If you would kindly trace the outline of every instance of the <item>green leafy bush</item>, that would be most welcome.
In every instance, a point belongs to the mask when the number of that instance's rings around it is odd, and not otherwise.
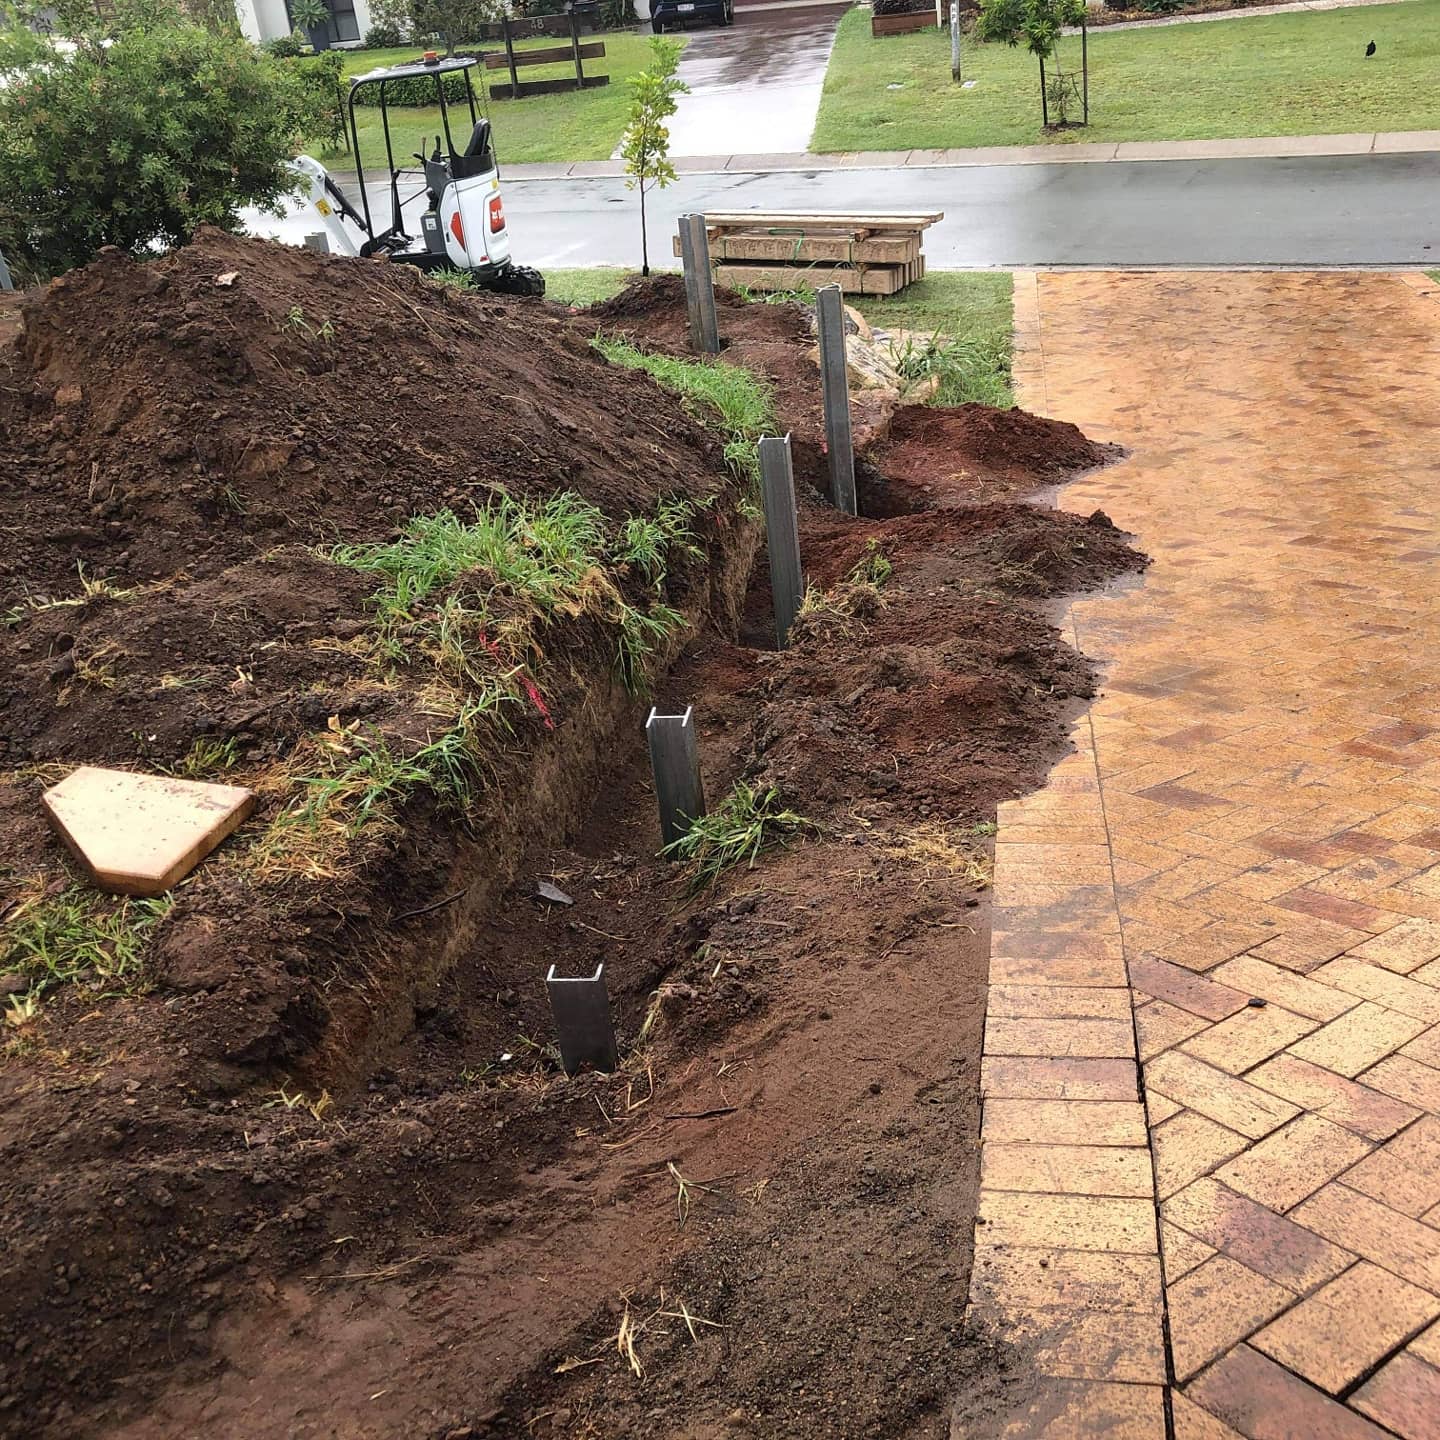
[[[293,33],[267,40],[261,48],[268,54],[279,59],[297,58],[304,53],[306,43],[300,35]]]
[[[502,19],[506,13],[505,0],[408,0],[410,25],[414,38],[435,37],[443,46],[447,55],[451,55],[461,43],[480,38],[486,23]]]
[[[75,50],[62,54],[27,29],[0,32],[0,249],[27,278],[39,279],[87,262],[107,244],[142,253],[182,243],[204,222],[234,229],[245,205],[276,206],[294,183],[286,170],[312,110],[292,64],[264,55],[236,32],[214,32],[185,20],[177,9],[150,4],[133,8],[122,0],[104,25],[75,35]]]
[[[393,21],[380,21],[370,26],[364,34],[364,49],[382,49],[398,47],[405,42],[405,36],[400,23]]]
[[[341,53],[333,50],[298,58],[291,62],[300,78],[306,105],[304,132],[307,140],[320,141],[330,150],[342,148],[346,139],[343,74],[344,59]]]
[[[289,0],[291,16],[296,27],[307,32],[324,28],[330,21],[330,10],[323,0]]]
[[[433,107],[438,105],[436,79],[430,76],[388,82],[385,87],[386,106]],[[447,104],[466,105],[466,83],[463,73],[449,73],[441,78]],[[378,106],[380,101],[380,89],[378,85],[364,87],[357,99],[357,106]],[[419,60],[422,54],[418,51],[413,59]],[[480,99],[477,86],[476,99]]]

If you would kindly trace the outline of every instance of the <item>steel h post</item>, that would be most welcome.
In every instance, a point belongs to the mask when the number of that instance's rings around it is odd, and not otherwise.
[[[720,341],[708,242],[708,231],[704,215],[691,214],[680,217],[679,228],[691,347],[697,354],[720,354]]]
[[[846,354],[844,306],[840,286],[832,284],[819,288],[816,293],[826,437],[831,480],[831,499],[836,508],[852,515],[858,515]]]
[[[691,823],[705,814],[705,804],[692,706],[680,715],[663,715],[652,708],[646,726],[650,757],[659,814],[662,845],[668,846],[688,833]]]
[[[608,1073],[618,1069],[618,1053],[602,962],[591,977],[558,977],[552,964],[547,974],[546,984],[564,1069],[572,1076],[586,1064]]]
[[[759,442],[759,455],[777,645],[782,649],[787,645],[789,632],[803,601],[804,583],[799,544],[790,437],[764,437]]]

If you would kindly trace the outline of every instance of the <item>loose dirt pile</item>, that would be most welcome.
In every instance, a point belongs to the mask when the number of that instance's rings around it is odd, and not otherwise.
[[[57,281],[23,309],[24,332],[0,398],[0,520],[8,540],[0,559],[0,602],[77,593],[76,566],[132,584],[185,573],[196,578],[277,545],[326,543],[383,536],[413,515],[484,500],[495,486],[517,495],[573,488],[614,518],[648,508],[664,493],[717,490],[719,445],[712,433],[676,416],[674,403],[605,367],[558,307],[524,306],[436,287],[405,266],[352,266],[337,260],[204,231],[196,242],[156,265],[135,265],[117,251]],[[655,442],[664,440],[672,468],[654,466]]]
[[[0,1338],[0,1432],[13,1435],[853,1437],[944,1436],[957,1394],[976,1412],[1025,1367],[960,1325],[969,1270],[986,954],[987,825],[996,803],[1043,777],[1094,677],[1049,624],[1045,603],[1140,563],[1111,524],[992,500],[1104,458],[1068,426],[981,411],[900,417],[896,474],[876,455],[865,485],[889,507],[853,521],[803,493],[801,545],[813,590],[795,646],[775,652],[763,562],[742,598],[754,546],[715,438],[641,377],[602,366],[587,345],[598,323],[683,355],[683,300],[658,283],[574,319],[534,303],[451,296],[399,272],[210,237],[155,268],[107,259],[34,305],[0,388],[10,438],[0,446],[0,511],[8,526],[69,513],[99,535],[85,569],[139,593],[35,610],[24,594],[76,595],[65,540],[31,536],[11,590],[24,612],[0,637],[10,778],[1,787],[17,900],[60,876],[58,852],[34,819],[38,761],[178,764],[200,738],[235,744],[230,779],[269,774],[338,712],[400,735],[415,727],[416,687],[376,680],[368,577],[301,548],[323,540],[383,540],[411,516],[485,497],[496,482],[535,496],[573,488],[617,522],[677,493],[710,502],[663,592],[696,626],[684,655],[656,653],[656,704],[696,707],[711,808],[739,781],[778,793],[806,822],[789,846],[697,893],[659,857],[640,728],[647,702],[611,682],[604,634],[587,618],[557,624],[542,675],[554,730],[529,706],[461,818],[420,794],[338,874],[265,883],[221,852],[149,933],[142,985],[54,990],[0,1062],[0,1199],[10,1224]],[[728,357],[771,378],[783,425],[813,436],[818,386],[802,312],[727,304]],[[620,1074],[562,1079],[550,1049],[544,970],[584,974],[604,961],[625,1060]],[[391,383],[444,367],[449,389],[433,426],[364,398],[365,346]],[[188,414],[215,450],[170,461],[141,434],[182,435]],[[190,340],[179,362],[144,327],[149,296]],[[299,430],[295,451],[254,479],[246,458]],[[538,903],[537,877],[562,886],[573,905]]]

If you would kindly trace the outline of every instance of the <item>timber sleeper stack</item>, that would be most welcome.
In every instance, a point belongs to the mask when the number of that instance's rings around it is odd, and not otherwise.
[[[705,214],[715,282],[734,288],[773,292],[837,283],[847,295],[891,295],[925,275],[925,261],[921,248],[924,230],[943,218],[943,212],[920,214],[822,214],[739,212]]]

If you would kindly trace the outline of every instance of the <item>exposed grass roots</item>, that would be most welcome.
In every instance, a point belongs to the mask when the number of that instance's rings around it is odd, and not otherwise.
[[[773,786],[765,791],[740,780],[716,809],[694,821],[685,835],[667,845],[662,852],[686,864],[692,894],[713,884],[728,870],[742,863],[754,868],[763,852],[786,844],[796,836],[814,828],[810,822],[792,810],[783,807],[779,793]]]
[[[688,522],[695,508],[683,499],[664,502],[654,518],[628,520],[619,541],[611,543],[603,512],[574,493],[566,492],[537,502],[499,496],[464,520],[448,510],[412,519],[398,540],[385,544],[341,547],[329,553],[332,561],[384,577],[383,586],[372,598],[392,659],[405,659],[407,644],[429,651],[441,670],[485,689],[488,709],[522,698],[525,666],[536,657],[536,630],[563,617],[592,616],[616,627],[616,661],[626,686],[641,689],[647,659],[683,621],[677,611],[656,601],[643,608],[624,597],[614,566],[636,564],[653,583],[663,578],[670,553],[695,549]],[[463,580],[463,589],[427,610],[424,603],[437,591]]]
[[[862,556],[843,582],[826,592],[812,583],[807,589],[789,635],[789,642],[792,646],[823,638],[847,636],[862,632],[886,604],[881,589],[893,575],[893,566],[876,539],[871,537]]]
[[[642,351],[627,341],[599,334],[591,343],[612,364],[645,371],[659,384],[679,395],[692,414],[703,423],[718,424],[726,435],[725,457],[734,472],[754,483],[759,483],[758,439],[779,429],[771,388],[750,371],[718,361],[690,361]]]

